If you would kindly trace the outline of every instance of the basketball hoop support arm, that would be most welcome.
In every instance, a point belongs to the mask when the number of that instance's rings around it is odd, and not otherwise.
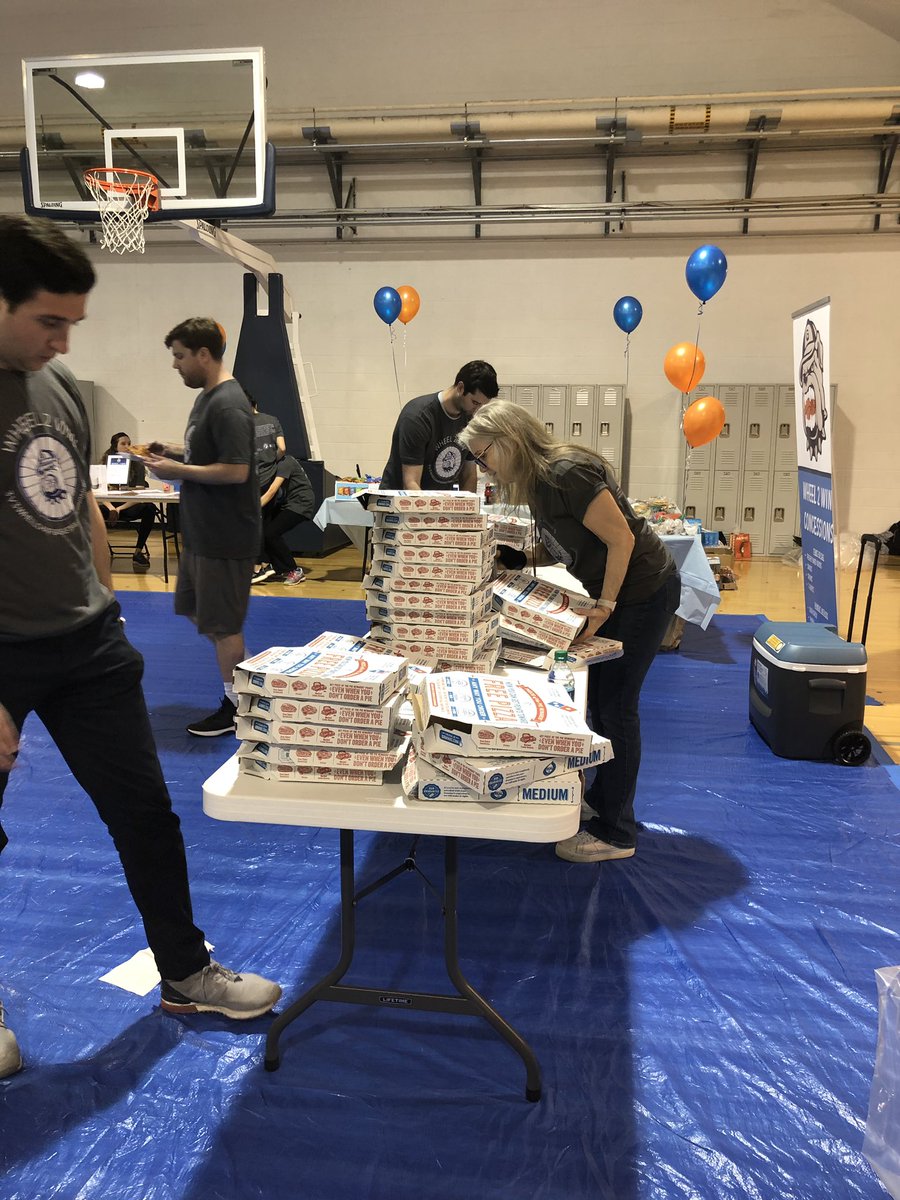
[[[175,221],[197,242],[218,253],[237,262],[256,277],[264,292],[268,297],[269,273],[281,273],[275,259],[265,251],[201,219]],[[317,459],[321,457],[304,363],[299,341],[299,313],[296,309],[290,292],[285,286],[283,315],[288,328],[293,364],[304,409],[303,414],[312,458]]]

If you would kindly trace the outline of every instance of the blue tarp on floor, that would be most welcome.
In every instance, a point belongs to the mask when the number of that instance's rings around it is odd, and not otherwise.
[[[873,1198],[885,1195],[861,1153],[877,1030],[875,968],[900,961],[900,791],[877,760],[855,769],[775,758],[747,723],[747,677],[754,618],[717,617],[705,634],[689,626],[679,653],[657,657],[643,694],[644,756],[637,811],[645,827],[635,859],[596,866],[564,864],[548,847],[469,840],[461,843],[460,952],[464,973],[533,1045],[544,1072],[544,1100],[526,1103],[522,1063],[483,1021],[446,1015],[318,1004],[285,1032],[279,1072],[261,1068],[267,1017],[241,1026],[210,1016],[175,1019],[161,1014],[155,992],[143,999],[96,980],[145,945],[113,851],[96,816],[36,722],[27,727],[22,763],[8,789],[3,818],[12,842],[0,861],[0,992],[27,1059],[27,1070],[0,1085],[0,1197],[141,1200],[480,1198],[672,1200]],[[171,596],[125,595],[129,634],[148,659],[146,688],[166,774],[185,830],[197,917],[222,962],[278,977],[291,1001],[337,957],[338,835],[335,831],[216,823],[201,813],[201,784],[232,750],[223,739],[189,740],[184,723],[217,700],[212,651],[171,609]],[[414,873],[406,873],[359,905],[357,958],[348,981],[444,991],[440,906]],[[324,628],[361,633],[366,621],[361,603],[254,598],[248,630],[251,647],[299,643]],[[403,862],[410,839],[370,833],[357,838],[358,873],[363,884]],[[441,877],[441,841],[422,839],[416,861],[437,885]]]

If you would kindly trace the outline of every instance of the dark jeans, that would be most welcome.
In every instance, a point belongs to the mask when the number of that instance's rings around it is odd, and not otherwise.
[[[184,845],[178,816],[174,813],[158,759],[141,686],[143,659],[127,640],[117,618],[118,604],[89,624],[73,633],[23,642],[0,642],[0,699],[19,730],[29,712],[34,711],[43,722],[73,774],[93,802],[116,846],[130,892],[140,913],[149,945],[163,979],[181,980],[210,962],[202,932],[194,925]],[[0,804],[9,774],[0,773]],[[0,850],[7,842],[0,828]]]
[[[271,506],[265,506],[262,515],[262,545],[261,552],[262,560],[271,564],[279,574],[285,574],[294,570],[296,566],[294,556],[283,539],[283,534],[293,528],[306,518],[296,513],[283,509],[271,510]]]
[[[119,515],[114,526],[110,525],[105,515],[110,511],[109,506],[101,505],[101,510],[108,528],[120,528],[138,523],[138,529],[135,549],[139,550],[145,547],[157,517],[157,509],[155,505],[150,503],[141,503],[127,509]]]
[[[658,650],[670,620],[680,603],[680,580],[676,571],[648,600],[635,604],[618,605],[597,634],[620,641],[623,645],[623,658],[592,665],[589,669],[588,702],[592,729],[611,740],[614,758],[599,767],[585,798],[597,814],[586,826],[591,834],[613,845],[628,847],[636,844],[636,827],[633,807],[641,754],[639,699],[643,681]]]

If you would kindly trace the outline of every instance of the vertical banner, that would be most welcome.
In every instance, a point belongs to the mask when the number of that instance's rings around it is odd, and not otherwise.
[[[832,452],[834,423],[831,403],[829,352],[830,346],[830,298],[825,298],[793,314],[793,343],[800,522],[806,621],[838,626],[838,609],[835,547],[838,539],[834,513],[833,464]]]

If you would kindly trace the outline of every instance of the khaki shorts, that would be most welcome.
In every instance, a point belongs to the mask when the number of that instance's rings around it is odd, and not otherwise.
[[[209,637],[226,637],[241,633],[247,612],[255,559],[240,560],[202,557],[182,549],[174,599],[175,614],[187,616],[195,622],[199,633]]]

